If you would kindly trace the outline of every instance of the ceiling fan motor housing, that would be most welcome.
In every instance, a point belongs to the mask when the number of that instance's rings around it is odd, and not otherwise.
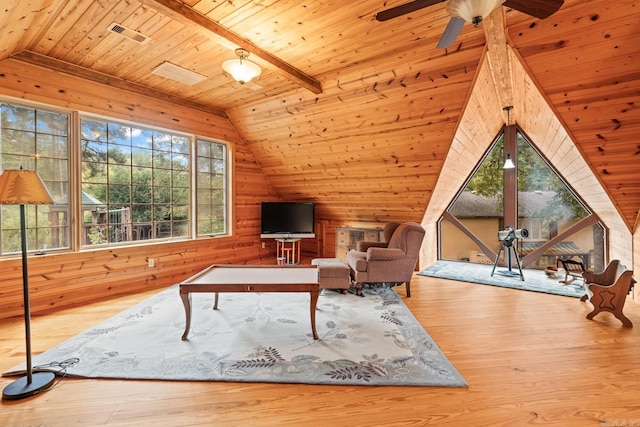
[[[452,16],[461,18],[476,25],[477,25],[496,8],[504,3],[507,0],[447,0],[446,11]]]

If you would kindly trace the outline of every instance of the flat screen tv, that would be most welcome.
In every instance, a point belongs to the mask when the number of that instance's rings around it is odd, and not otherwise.
[[[261,209],[261,238],[315,238],[315,204],[312,202],[262,202]]]

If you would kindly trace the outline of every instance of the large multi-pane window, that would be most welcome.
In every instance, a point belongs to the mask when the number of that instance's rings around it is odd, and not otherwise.
[[[190,214],[190,165],[189,158],[191,137],[93,118],[81,118],[82,200],[83,223],[82,245],[96,245],[165,238],[189,237],[190,233],[189,226]]]
[[[28,248],[32,251],[71,249],[86,247],[124,245],[142,241],[184,239],[200,236],[224,235],[228,233],[228,157],[226,144],[175,132],[119,122],[105,118],[72,116],[66,113],[0,102],[0,168],[38,170],[56,203],[50,206],[27,206]],[[9,255],[21,252],[19,206],[0,206],[0,255]],[[72,221],[77,211],[79,217]],[[70,132],[77,127],[79,132]]]
[[[41,205],[26,205],[27,246],[30,251],[68,248],[70,244],[69,214],[69,114],[29,107],[0,103],[0,169],[20,169],[35,170],[39,173],[49,190],[56,204],[51,206]],[[0,254],[5,255],[19,253],[21,249],[19,205],[2,205],[0,211]]]

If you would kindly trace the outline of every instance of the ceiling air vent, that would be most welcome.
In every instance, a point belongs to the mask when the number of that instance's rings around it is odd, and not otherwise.
[[[135,43],[143,44],[149,41],[150,37],[136,31],[128,28],[120,24],[113,22],[108,28],[109,31],[116,33],[131,40],[137,42]]]
[[[187,85],[194,85],[206,79],[207,77],[176,65],[169,62],[164,62],[151,71],[152,73],[160,76],[174,80]]]

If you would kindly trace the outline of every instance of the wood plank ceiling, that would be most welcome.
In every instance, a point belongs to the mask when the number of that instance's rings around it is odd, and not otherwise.
[[[319,203],[319,217],[340,223],[422,220],[471,92],[488,43],[509,44],[605,189],[630,231],[635,229],[640,203],[640,60],[640,3],[635,0],[568,0],[556,14],[543,21],[503,7],[504,21],[489,20],[485,29],[467,24],[453,47],[439,51],[435,46],[449,19],[443,3],[384,23],[374,21],[374,13],[405,1],[274,0],[116,0],[110,1],[6,0],[0,14],[0,75],[3,61],[24,61],[206,111],[228,117],[254,154],[278,193],[285,199],[313,200]],[[233,51],[238,45],[247,49],[264,71],[258,83],[240,86],[221,73],[221,62],[235,57]],[[166,61],[205,76],[205,80],[192,86],[152,74],[153,69]],[[108,30],[113,22],[145,35],[150,39],[143,45]],[[495,84],[499,102],[507,102],[519,93],[510,93],[513,84]],[[502,124],[506,119],[501,110],[487,113]],[[524,100],[524,111],[514,111],[512,118],[532,113]],[[478,127],[489,125],[478,120]]]

